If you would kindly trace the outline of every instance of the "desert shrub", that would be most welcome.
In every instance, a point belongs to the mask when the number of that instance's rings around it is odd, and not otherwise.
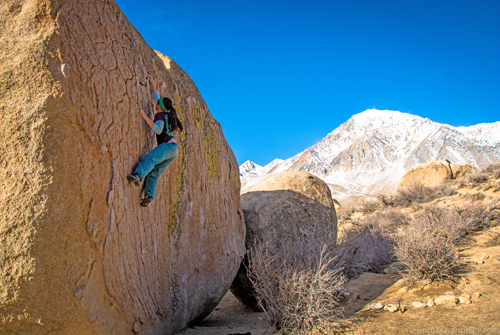
[[[445,231],[428,226],[420,222],[416,222],[395,240],[394,254],[398,261],[402,267],[401,273],[413,281],[421,280],[429,278],[433,280],[442,280],[451,277],[456,272],[458,254],[455,249],[451,238],[447,235]]]
[[[500,162],[496,162],[491,164],[482,170],[484,172],[490,176],[494,177],[495,178],[500,178]]]
[[[450,183],[446,182],[436,186],[432,187],[427,187],[420,183],[416,182],[411,186],[407,188],[401,188],[397,190],[393,198],[394,203],[396,206],[407,207],[411,205],[425,203],[441,197],[448,196],[452,195],[456,193],[456,188]]]
[[[479,193],[472,194],[470,197],[473,202],[481,201],[485,199],[486,197],[487,196],[483,193],[481,192],[477,192]]]
[[[483,171],[475,171],[472,173],[467,175],[466,182],[475,186],[481,183],[487,182],[489,179],[489,174]]]
[[[396,206],[405,207],[409,206],[413,204],[417,204],[426,202],[430,201],[431,196],[432,192],[430,188],[425,186],[420,183],[414,183],[413,185],[407,188],[399,188],[394,196],[394,202]]]
[[[441,184],[430,188],[433,193],[432,198],[439,198],[456,194],[456,188],[453,184],[453,181],[447,181]]]
[[[356,276],[364,272],[379,272],[392,262],[392,242],[388,239],[377,232],[371,231],[368,228],[361,231],[353,231],[346,237],[344,242],[335,247],[332,252],[336,257],[334,264],[336,268],[342,268],[346,277],[351,278]]]
[[[352,215],[355,213],[356,209],[352,206],[344,208],[342,208],[337,211],[337,216],[339,221],[343,221],[343,222],[351,219]]]
[[[257,243],[249,255],[248,273],[254,287],[259,307],[264,311],[270,323],[283,330],[283,334],[306,334],[320,322],[331,322],[342,316],[342,308],[338,307],[345,279],[340,268],[335,268],[332,263],[336,259],[329,253],[327,245],[323,247],[317,255],[307,253],[314,249],[306,248],[307,252],[300,257],[301,261],[286,259],[292,255],[297,256],[297,252],[279,257],[265,243]]]
[[[394,207],[395,206],[394,199],[390,196],[382,194],[378,194],[376,197],[381,207],[385,209],[386,208]]]
[[[389,236],[395,233],[399,228],[407,226],[410,222],[409,216],[400,210],[395,208],[391,208],[367,216],[364,220],[364,226],[372,231],[380,233],[385,236]]]
[[[380,208],[380,203],[377,201],[374,200],[370,201],[362,201],[358,210],[364,214],[372,213],[376,211],[376,210]]]
[[[416,214],[415,218],[411,224],[428,227],[442,231],[447,234],[450,240],[455,244],[459,242],[467,235],[473,232],[481,230],[489,227],[491,212],[489,208],[481,204],[471,202],[450,208],[446,208],[438,206],[426,206],[423,210]]]
[[[403,267],[403,274],[411,279],[420,280],[428,278],[435,279],[444,279],[453,275],[457,265],[456,260],[457,255],[454,246],[462,241],[469,234],[489,227],[491,220],[496,212],[497,203],[493,203],[488,206],[471,202],[463,205],[450,208],[446,208],[432,205],[424,207],[424,209],[417,213],[412,221],[409,229],[403,232],[395,238],[394,254]]]

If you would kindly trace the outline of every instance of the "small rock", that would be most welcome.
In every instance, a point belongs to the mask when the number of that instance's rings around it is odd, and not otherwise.
[[[438,282],[434,282],[433,281],[432,286],[439,286],[439,283]]]
[[[481,259],[489,259],[490,257],[491,256],[487,255],[484,251],[481,256]]]
[[[428,290],[432,288],[434,286],[430,285],[426,285],[421,289],[424,290]]]
[[[454,295],[442,295],[435,299],[435,304],[438,305],[456,305],[458,300],[456,296]]]
[[[420,286],[424,286],[432,283],[432,280],[430,278],[426,278],[428,279],[423,280],[420,282]]]
[[[465,304],[470,304],[472,303],[470,299],[471,299],[470,295],[466,294],[464,294],[459,297],[460,303]]]
[[[404,286],[406,287],[403,287],[397,291],[397,294],[406,294],[408,291],[408,287]]]
[[[392,304],[389,304],[385,306],[384,309],[385,310],[393,313],[399,310],[399,309],[396,305]]]
[[[475,292],[473,296],[476,298],[478,298],[482,296],[482,293],[478,292],[476,292],[476,294]]]
[[[381,303],[373,303],[370,305],[370,309],[373,310],[379,310],[384,308],[384,305]]]
[[[430,307],[434,306],[436,305],[433,299],[429,299],[427,303],[427,306]]]
[[[427,304],[417,301],[415,301],[412,303],[413,307],[418,308],[418,309],[427,307]]]
[[[383,270],[384,274],[388,274],[389,272],[389,268],[387,268]]]
[[[476,260],[477,264],[480,265],[485,263],[483,259],[478,259],[480,260]]]
[[[468,285],[470,282],[470,280],[468,278],[464,277],[463,276],[462,281],[464,285]]]

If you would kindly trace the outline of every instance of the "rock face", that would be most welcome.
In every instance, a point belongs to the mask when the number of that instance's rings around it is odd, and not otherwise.
[[[319,178],[309,173],[298,171],[286,171],[268,177],[254,186],[241,196],[241,205],[243,210],[247,232],[245,243],[247,250],[251,250],[257,238],[270,246],[270,250],[274,250],[278,256],[284,244],[293,242],[293,237],[303,234],[314,225],[319,226],[323,232],[329,231],[333,240],[336,241],[337,231],[337,218],[330,191],[327,185]],[[255,308],[256,302],[251,284],[246,275],[246,268],[242,265],[231,287],[232,292],[240,301]]]
[[[218,123],[212,116],[195,85],[181,68],[169,58],[153,51],[129,22],[114,1],[82,1],[18,0],[2,2],[0,6],[0,117],[0,158],[0,332],[39,334],[172,334],[211,312],[229,288],[244,255],[245,226],[240,210],[240,186],[238,165]],[[186,130],[176,137],[179,147],[179,156],[159,178],[155,201],[146,208],[139,207],[140,189],[128,183],[125,177],[156,144],[155,135],[137,113],[140,108],[153,115],[153,98],[145,79],[146,74],[152,74],[157,80],[161,95],[171,97]]]

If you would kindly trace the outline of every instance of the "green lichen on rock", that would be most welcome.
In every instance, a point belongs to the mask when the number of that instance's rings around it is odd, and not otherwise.
[[[203,135],[204,139],[205,155],[205,161],[207,165],[207,176],[209,187],[213,181],[217,179],[217,168],[219,163],[218,150],[218,144],[216,138],[214,134],[212,125],[213,121],[209,115],[209,113],[198,106],[196,108],[195,123],[199,133]]]
[[[240,175],[236,172],[238,171],[233,170],[231,174],[231,177],[232,185],[235,186],[239,176]]]

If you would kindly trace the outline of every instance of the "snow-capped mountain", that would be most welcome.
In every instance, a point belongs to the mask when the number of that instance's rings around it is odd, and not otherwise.
[[[447,159],[456,164],[469,164],[476,167],[483,167],[492,162],[500,160],[500,122],[464,127],[455,127],[434,122],[426,118],[396,111],[370,109],[355,115],[316,144],[295,156],[285,160],[276,159],[264,167],[259,166],[249,161],[245,162],[240,168],[243,191],[267,176],[285,170],[298,170],[310,172],[326,181],[330,186],[335,197],[341,199],[358,195],[362,196],[380,192],[390,192],[408,169],[417,165],[436,160]]]

